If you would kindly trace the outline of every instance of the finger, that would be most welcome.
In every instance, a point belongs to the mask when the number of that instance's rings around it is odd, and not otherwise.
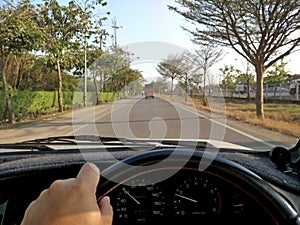
[[[79,172],[77,176],[77,180],[83,184],[89,192],[90,191],[96,193],[97,186],[100,178],[100,172],[96,165],[92,163],[87,163],[83,165]]]
[[[104,219],[105,221],[106,219],[106,224],[112,224],[113,213],[113,209],[110,203],[110,198],[108,196],[104,196],[106,197],[103,197],[100,201],[99,205],[101,213]]]

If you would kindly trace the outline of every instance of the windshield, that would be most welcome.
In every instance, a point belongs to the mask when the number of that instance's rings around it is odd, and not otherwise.
[[[299,14],[294,12],[300,9],[298,1],[277,1],[285,4],[276,4],[271,1],[232,1],[224,3],[222,7],[217,5],[217,1],[131,0],[95,0],[6,0],[0,2],[0,74],[0,143],[13,143],[49,137],[90,135],[98,137],[139,138],[155,140],[176,139],[180,141],[189,140],[203,140],[235,144],[255,150],[269,150],[275,146],[293,147],[300,136],[300,122],[299,89],[300,68],[297,63],[299,58]],[[263,4],[256,7],[251,4]]]

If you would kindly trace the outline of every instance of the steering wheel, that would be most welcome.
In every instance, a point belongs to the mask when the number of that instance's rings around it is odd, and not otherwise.
[[[114,224],[161,224],[170,223],[177,224],[197,222],[203,224],[237,224],[241,223],[256,224],[299,224],[299,217],[288,201],[281,196],[272,186],[257,175],[244,167],[232,161],[211,154],[196,151],[173,149],[169,150],[159,150],[141,153],[118,162],[102,171],[101,177],[97,192],[98,200],[108,194],[111,198],[111,203],[114,209]]]

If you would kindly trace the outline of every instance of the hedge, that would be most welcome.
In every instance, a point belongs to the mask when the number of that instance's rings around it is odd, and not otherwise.
[[[46,114],[52,113],[58,111],[58,97],[57,92],[53,91],[52,92],[44,91],[12,91],[11,94],[14,116],[15,115],[16,119],[19,119],[31,117],[37,117]],[[75,108],[79,108],[83,106],[83,92],[63,92],[63,103],[65,109]],[[0,120],[2,121],[6,120],[6,105],[4,92],[0,90]],[[111,92],[107,92],[105,93],[99,93],[98,99],[99,99],[97,104],[105,102],[114,101],[116,94]],[[95,104],[96,102],[95,93],[89,92],[87,94],[87,104]]]

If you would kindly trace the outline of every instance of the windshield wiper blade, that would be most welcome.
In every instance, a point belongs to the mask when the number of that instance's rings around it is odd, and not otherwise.
[[[17,144],[0,144],[0,149],[13,150],[20,150],[41,151],[54,151],[55,149],[46,145],[41,144],[37,144],[31,145],[33,144],[29,144],[23,143],[25,144],[19,143],[15,143]]]
[[[0,149],[11,149],[26,150],[49,151],[54,151],[58,150],[63,151],[71,151],[78,150],[83,147],[86,149],[94,149],[98,146],[109,146],[113,148],[113,146],[117,146],[118,150],[122,147],[127,149],[133,147],[138,148],[136,147],[150,148],[157,147],[157,144],[148,143],[139,140],[123,138],[111,137],[104,137],[93,135],[81,135],[77,136],[54,136],[45,138],[35,139],[30,140],[21,142],[2,144],[0,144]]]
[[[118,140],[120,139],[110,137],[100,138],[102,137],[91,135],[83,135],[81,136],[56,136],[44,138],[36,139],[20,142],[12,143],[0,144],[0,149],[11,149],[24,150],[28,150],[35,151],[33,150],[42,151],[53,151],[57,150],[53,147],[50,146],[60,145],[77,146],[80,142],[86,144],[84,145],[95,144],[99,144],[100,140],[101,142],[114,141]]]
[[[122,139],[114,137],[104,137],[92,135],[81,135],[77,136],[53,136],[45,138],[35,139],[30,140],[21,142],[14,143],[15,145],[30,144],[53,144],[53,145],[57,144],[61,145],[63,144],[72,145],[80,144],[78,143],[84,142],[84,144],[95,143],[97,143],[101,142],[102,143],[114,141],[118,141],[122,140]]]
[[[84,148],[85,149],[95,149],[99,146],[104,146],[111,147],[116,146],[119,150],[121,147],[126,148],[148,148],[154,149],[178,146],[176,147],[194,148],[198,150],[213,149],[217,148],[215,144],[211,144],[210,142],[202,140],[190,139],[186,139],[182,140],[178,139],[158,139],[136,138],[114,137],[107,136],[86,135],[70,136],[55,136],[44,138],[36,139],[20,142],[8,144],[0,144],[0,149],[17,149],[46,151],[57,150],[72,150]]]
[[[69,144],[76,144],[76,142],[71,139],[73,139],[72,136],[60,136],[56,137],[52,137],[36,139],[20,142],[15,143],[16,145],[29,144],[54,144],[58,142],[61,142]]]

